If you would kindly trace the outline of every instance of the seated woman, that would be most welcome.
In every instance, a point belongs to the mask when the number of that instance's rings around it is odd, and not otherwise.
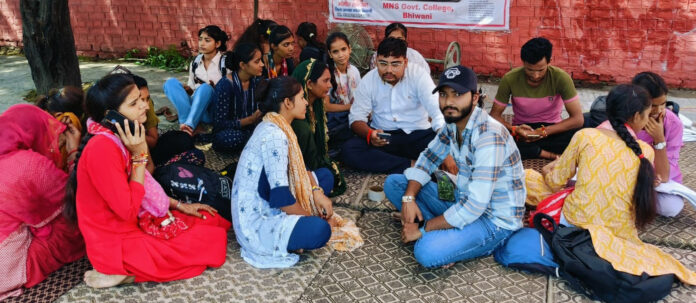
[[[334,249],[349,250],[359,247],[362,243],[359,232],[353,223],[342,219],[333,213],[332,202],[323,192],[330,192],[332,187],[331,176],[327,169],[323,168],[311,173],[306,170],[303,157],[290,124],[292,120],[304,118],[307,107],[301,85],[291,77],[281,77],[269,80],[263,80],[257,85],[256,98],[260,108],[265,114],[262,122],[258,125],[243,151],[239,160],[232,190],[232,216],[236,238],[241,247],[241,254],[245,261],[257,268],[291,267],[300,259],[294,252],[321,248],[330,240]],[[333,235],[331,225],[342,231]]]
[[[81,133],[83,124],[83,118],[84,112],[82,106],[83,105],[84,93],[82,89],[74,86],[66,86],[59,90],[56,89],[49,91],[48,95],[44,95],[40,96],[35,100],[35,104],[40,108],[54,116],[57,120],[74,125]]]
[[[266,55],[264,59],[265,67],[263,77],[271,79],[282,76],[290,76],[293,72],[295,67],[293,61],[295,42],[293,35],[289,28],[285,26],[280,25],[272,28],[269,37],[269,43],[271,52]]]
[[[352,137],[353,133],[350,128],[348,116],[352,104],[354,100],[354,93],[360,82],[361,78],[359,70],[350,63],[351,50],[350,43],[347,36],[341,32],[334,32],[327,38],[326,43],[328,50],[328,66],[331,73],[331,79],[330,102],[325,103],[327,115],[327,123],[330,140],[329,143],[330,149],[338,148],[346,141]]]
[[[0,170],[4,173],[0,174],[0,257],[0,267],[3,273],[3,281],[0,285],[0,301],[9,296],[19,296],[22,292],[21,287],[29,288],[44,280],[49,274],[66,264],[82,258],[84,254],[84,242],[78,229],[67,221],[61,214],[68,175],[67,171],[72,170],[72,165],[80,138],[80,132],[71,123],[62,123],[36,106],[25,104],[11,106],[0,117]]]
[[[189,68],[188,83],[184,85],[174,78],[170,78],[165,82],[163,87],[165,95],[174,105],[177,111],[181,130],[192,136],[199,122],[209,123],[212,121],[209,115],[209,110],[208,106],[212,100],[214,91],[213,87],[223,77],[221,63],[222,54],[227,48],[228,35],[216,25],[209,25],[199,30],[198,37],[199,55],[194,59]]]
[[[638,229],[641,229],[655,217],[656,213],[654,184],[655,176],[651,162],[655,154],[652,148],[644,142],[636,139],[635,133],[643,129],[648,122],[652,99],[644,89],[635,85],[619,85],[610,92],[607,101],[608,122],[596,129],[588,128],[578,131],[573,137],[568,147],[559,158],[543,168],[543,175],[533,170],[526,169],[527,203],[534,205],[551,194],[563,188],[571,177],[577,173],[576,189],[566,197],[563,207],[561,221],[589,230],[597,254],[612,264],[616,270],[636,275],[647,274],[651,276],[674,274],[683,282],[692,285],[696,284],[696,273],[688,269],[673,257],[652,245],[643,243],[638,236]]]
[[[656,155],[655,160],[656,173],[662,183],[673,182],[682,184],[682,175],[679,165],[680,150],[683,145],[683,126],[678,116],[666,107],[668,89],[662,77],[652,72],[641,72],[633,78],[632,83],[646,89],[651,97],[651,108],[649,120],[644,130],[637,133],[637,138],[653,146]],[[674,217],[680,213],[684,206],[684,201],[679,195],[657,192],[657,214],[665,216]]]
[[[237,151],[242,149],[251,135],[255,126],[260,122],[262,116],[254,99],[254,89],[262,74],[264,66],[260,49],[253,44],[247,43],[241,43],[235,47],[234,51],[227,53],[225,65],[232,72],[216,84],[214,100],[212,105],[213,121],[213,148],[220,151]]]
[[[331,196],[336,196],[342,194],[346,189],[345,181],[338,168],[337,163],[331,160],[328,155],[328,131],[326,115],[324,108],[324,102],[328,103],[328,99],[327,94],[330,87],[330,72],[327,65],[321,61],[310,59],[299,64],[292,75],[302,86],[304,95],[309,104],[305,118],[292,121],[292,128],[297,137],[298,143],[303,156],[306,167],[310,170],[316,170],[320,168],[328,168],[331,172],[333,176],[333,191],[326,191]]]
[[[303,22],[298,25],[296,33],[297,43],[300,48],[299,63],[312,58],[318,60],[325,61],[326,48],[318,39],[317,27],[314,23],[308,22]]]
[[[236,48],[239,44],[244,43],[250,43],[256,45],[262,52],[262,56],[265,58],[270,52],[269,38],[272,28],[278,25],[275,21],[267,19],[256,19],[247,27],[241,35],[235,42],[234,47]]]
[[[226,254],[227,232],[231,224],[220,216],[209,206],[196,203],[182,203],[169,197],[145,169],[148,159],[145,130],[142,124],[146,119],[147,103],[140,97],[140,93],[131,76],[124,74],[111,74],[97,81],[88,91],[85,103],[88,116],[87,133],[77,151],[76,160],[77,170],[71,174],[67,188],[65,211],[70,219],[76,220],[85,240],[87,255],[94,269],[85,273],[86,285],[97,288],[114,286],[122,283],[151,281],[162,282],[189,278],[199,275],[208,267],[219,267],[224,263]],[[163,231],[151,230],[149,225],[143,226],[143,220],[153,216],[157,218],[174,219],[174,226],[162,222]],[[105,120],[105,113],[110,110],[119,112],[134,124],[133,129],[126,123],[121,126]],[[168,218],[162,216],[171,213]]]

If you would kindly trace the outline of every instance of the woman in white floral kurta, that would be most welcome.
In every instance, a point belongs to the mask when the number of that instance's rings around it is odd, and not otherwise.
[[[330,192],[333,182],[333,177],[328,169],[317,170],[307,179],[312,179],[312,193],[314,201],[327,214],[322,218],[304,213],[292,214],[287,208],[300,203],[294,199],[296,192],[289,177],[289,165],[302,156],[290,154],[293,142],[296,146],[296,139],[285,117],[304,117],[307,106],[300,89],[296,92],[287,86],[295,87],[296,80],[286,77],[281,77],[270,81],[264,80],[257,87],[257,94],[265,97],[259,107],[268,114],[257,127],[242,152],[235,175],[232,196],[232,219],[236,237],[241,247],[241,254],[244,260],[253,266],[260,268],[292,267],[300,257],[288,250],[305,250],[323,247],[331,235],[331,229],[327,221],[331,217],[332,211],[329,199],[324,196],[323,192]]]

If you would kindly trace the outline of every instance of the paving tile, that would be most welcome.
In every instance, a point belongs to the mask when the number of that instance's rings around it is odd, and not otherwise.
[[[491,256],[463,263],[459,262],[450,269],[428,269],[418,265],[413,256],[413,245],[403,245],[400,241],[400,224],[390,218],[389,212],[366,212],[358,223],[365,240],[365,246],[352,252],[344,253],[335,252],[300,298],[299,302],[498,302],[544,302],[546,295],[547,276],[527,274],[505,268],[495,263]]]
[[[229,302],[233,301],[254,302],[295,302],[329,258],[333,251],[327,247],[303,254],[300,262],[291,268],[283,269],[257,269],[247,264],[240,256],[240,247],[234,239],[234,235],[231,231],[228,238],[227,260],[221,268],[206,270],[202,275],[186,280],[175,281],[166,283],[140,283],[105,289],[92,289],[81,283],[61,297],[57,302]],[[355,220],[359,218],[360,212],[343,208],[336,208],[336,212],[347,218]]]

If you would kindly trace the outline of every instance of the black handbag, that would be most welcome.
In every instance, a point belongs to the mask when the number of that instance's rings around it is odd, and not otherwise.
[[[569,282],[570,286],[577,291],[585,294],[593,300],[600,300],[613,303],[630,302],[647,302],[656,301],[668,295],[674,282],[675,276],[671,274],[656,276],[650,276],[645,273],[639,276],[615,270],[611,264],[597,255],[592,242],[591,235],[588,230],[575,227],[567,227],[556,224],[551,217],[543,213],[535,214],[534,223],[537,229],[542,234],[549,245],[554,255],[554,260],[558,263],[560,276]],[[553,230],[549,231],[541,224],[541,220],[548,220],[553,226]]]

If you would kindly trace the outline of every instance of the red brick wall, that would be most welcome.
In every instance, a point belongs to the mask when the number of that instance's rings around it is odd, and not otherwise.
[[[545,36],[555,44],[552,63],[565,69],[577,80],[624,82],[637,72],[651,70],[662,74],[671,86],[696,88],[696,1],[682,0],[512,0],[510,12],[510,32],[477,32],[453,30],[409,28],[409,45],[418,50],[427,58],[442,58],[450,41],[458,41],[463,47],[463,64],[474,68],[478,74],[500,76],[512,67],[520,65],[519,49],[524,42],[535,36]],[[208,24],[218,24],[236,38],[253,19],[253,0],[211,0],[205,1],[175,0],[70,0],[71,18],[79,55],[106,57],[122,56],[128,49],[155,46],[180,45],[183,40],[196,49],[196,30]],[[316,23],[323,37],[328,30],[328,0],[278,1],[260,0],[259,17],[272,19],[293,29],[304,20]],[[0,45],[21,45],[21,19],[19,13],[19,0],[1,0],[0,5]],[[383,35],[383,27],[370,26],[366,28],[375,41]]]

